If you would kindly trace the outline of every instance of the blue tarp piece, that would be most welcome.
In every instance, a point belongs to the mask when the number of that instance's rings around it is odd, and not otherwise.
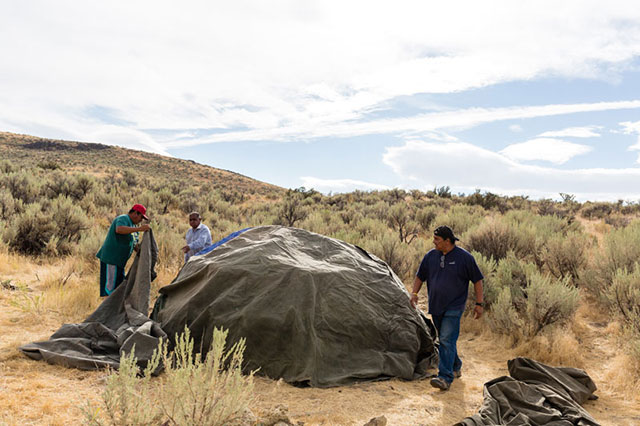
[[[210,252],[217,247],[227,242],[241,234],[246,231],[253,228],[249,227],[248,227],[232,233],[208,247],[207,247],[195,254],[198,255],[202,255]]]

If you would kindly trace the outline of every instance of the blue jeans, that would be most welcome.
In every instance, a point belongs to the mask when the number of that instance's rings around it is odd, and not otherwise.
[[[459,336],[461,317],[464,311],[460,310],[450,310],[441,315],[432,315],[433,322],[438,332],[440,345],[439,346],[439,369],[438,376],[450,383],[454,380],[453,371],[458,371],[462,368],[462,363],[457,353],[457,340]]]

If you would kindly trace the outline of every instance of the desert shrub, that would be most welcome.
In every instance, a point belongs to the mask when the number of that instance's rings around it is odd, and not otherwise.
[[[89,228],[89,222],[86,215],[83,210],[68,197],[59,197],[53,201],[51,208],[51,217],[56,226],[55,234],[60,240],[59,249],[66,245],[63,243],[77,243],[81,237],[81,233]],[[70,253],[70,247],[66,247],[62,249],[62,253]]]
[[[415,220],[418,224],[423,232],[430,233],[433,224],[437,216],[437,210],[433,207],[424,207],[417,211],[415,216]]]
[[[490,192],[486,192],[482,193],[478,188],[474,193],[464,198],[464,203],[468,205],[476,205],[480,206],[486,210],[497,210],[503,212],[507,210],[507,204],[504,198],[496,194]]]
[[[88,175],[80,173],[80,174],[75,175],[74,190],[74,194],[77,199],[81,199],[85,197],[89,193],[92,191],[96,184],[96,182],[94,178]]]
[[[6,160],[2,160],[1,162],[0,160],[0,172],[6,174],[11,173],[17,171],[17,169],[10,161]]]
[[[585,202],[580,211],[580,215],[585,218],[590,219],[602,219],[612,213],[613,207],[611,203],[599,202]]]
[[[636,263],[631,271],[618,269],[613,277],[612,284],[606,294],[610,307],[616,314],[622,318],[626,325],[631,328],[632,333],[640,337],[640,264]]]
[[[622,214],[614,213],[609,215],[605,216],[604,221],[605,223],[614,227],[615,228],[621,228],[626,226],[630,224],[631,218]]]
[[[126,169],[122,171],[122,179],[127,185],[129,187],[135,186],[138,181],[137,173],[134,171],[130,169]]]
[[[547,241],[543,249],[542,259],[544,264],[551,274],[557,278],[562,278],[569,277],[576,285],[580,277],[580,273],[586,265],[587,261],[587,251],[590,246],[590,239],[584,234],[575,232],[571,232],[566,235],[558,235],[551,238]]]
[[[387,217],[387,225],[394,230],[397,234],[400,242],[409,244],[417,237],[419,229],[419,225],[413,220],[411,211],[407,204],[403,202],[395,204],[388,210]]]
[[[61,171],[55,171],[47,176],[42,189],[48,198],[53,199],[59,196],[72,197],[76,198],[74,192],[75,181],[71,176]]]
[[[478,206],[470,206],[458,204],[452,206],[446,213],[438,215],[436,219],[436,225],[446,225],[450,227],[458,237],[471,228],[481,223],[484,217],[484,210]]]
[[[0,188],[0,219],[7,220],[15,214],[17,209],[17,205],[16,201],[8,190],[4,188]]]
[[[396,236],[391,231],[387,230],[386,232],[376,235],[374,239],[366,241],[363,245],[365,250],[369,251],[387,263],[392,270],[402,279],[405,280],[411,272],[410,269],[410,262],[413,262],[413,257],[410,253],[406,244],[400,242]]]
[[[368,205],[364,212],[365,216],[374,218],[382,221],[386,221],[386,220],[390,206],[387,202],[380,200],[369,206]]]
[[[520,301],[525,298],[525,289],[528,283],[527,278],[537,271],[535,263],[519,260],[513,253],[509,253],[507,257],[498,262],[496,269],[491,281],[485,287],[485,298],[488,305],[490,306],[501,291],[505,288],[509,289],[512,299],[516,301]],[[516,307],[521,309],[521,306]]]
[[[168,267],[175,267],[181,265],[184,261],[184,255],[181,249],[186,243],[185,239],[185,235],[188,228],[186,224],[186,219],[184,225],[177,227],[172,224],[165,216],[159,216],[152,219],[150,226],[154,232],[154,236],[158,246],[158,263]]]
[[[283,200],[279,203],[276,220],[273,224],[287,226],[291,227],[295,226],[297,222],[304,220],[308,214],[308,208],[303,205],[303,199],[302,195],[291,190],[289,190]]]
[[[483,275],[483,300],[485,304],[485,308],[488,308],[497,298],[496,290],[497,291],[496,285],[493,282],[497,267],[497,263],[493,258],[484,256],[478,252],[472,252],[473,257],[474,257],[479,268]],[[466,310],[472,311],[476,301],[474,283],[469,283],[469,291]]]
[[[600,300],[606,302],[604,295],[608,292],[614,277],[618,270],[627,271],[631,271],[640,257],[640,220],[632,221],[628,226],[621,228],[612,230],[605,234],[603,240],[604,247],[594,258],[592,266],[588,270],[584,281],[589,290]]]
[[[227,349],[226,342],[228,332],[215,328],[212,343],[206,358],[194,350],[194,342],[185,326],[185,332],[176,338],[175,350],[169,352],[167,342],[162,342],[140,377],[134,351],[121,356],[119,372],[109,375],[102,399],[103,410],[88,404],[84,411],[86,423],[93,425],[146,425],[150,424],[177,425],[224,425],[240,419],[253,398],[253,372],[247,376],[242,375],[243,354],[245,349],[244,338]],[[152,374],[162,362],[165,370],[161,377],[154,379]]]
[[[520,262],[512,258],[502,262],[510,263],[507,268],[502,268],[499,264],[496,274],[497,299],[493,303],[489,312],[488,319],[489,325],[494,331],[513,337],[516,342],[522,339],[529,339],[554,326],[564,324],[573,316],[577,308],[579,300],[579,294],[577,289],[569,285],[567,278],[561,280],[539,273],[532,264],[516,266],[514,262]],[[508,275],[512,275],[515,279],[507,283]],[[524,283],[521,281],[524,273]]]
[[[37,198],[40,191],[40,186],[38,180],[28,172],[22,171],[18,172],[10,173],[1,178],[0,182],[2,187],[6,187],[9,191],[14,199],[20,200],[26,204],[34,202]]]
[[[351,206],[346,207],[345,209],[338,212],[338,214],[342,221],[346,225],[351,225],[355,223],[362,218],[362,213],[360,212],[364,206],[361,202],[359,205]]]
[[[510,224],[499,218],[490,218],[474,229],[468,232],[464,237],[465,243],[470,249],[482,253],[485,257],[490,257],[497,261],[506,257],[509,252],[514,252],[518,258],[529,258],[534,257],[537,252],[540,243],[533,227],[522,224]]]
[[[165,188],[158,192],[157,195],[158,202],[160,214],[166,214],[170,207],[174,207],[177,201],[176,196],[172,193],[170,189]]]
[[[451,198],[452,196],[449,186],[443,186],[439,187],[435,187],[433,191],[437,197],[444,198]]]
[[[188,214],[194,211],[200,211],[204,205],[203,199],[198,192],[193,189],[189,189],[184,191],[179,194],[179,204],[180,208],[184,214]]]
[[[91,262],[97,262],[96,254],[99,250],[102,244],[106,234],[105,230],[94,227],[82,233],[80,239],[75,247],[75,252],[79,257]]]
[[[56,161],[52,160],[46,160],[38,163],[37,166],[42,169],[47,170],[56,170],[60,169],[60,166]]]
[[[537,215],[530,211],[524,210],[514,210],[506,213],[503,218],[508,223],[516,225],[528,225],[534,227],[537,234],[546,239],[553,235],[560,234],[565,234],[569,232],[581,230],[581,225],[577,222],[571,221],[565,218],[551,215],[545,216]]]
[[[34,203],[27,206],[23,214],[15,218],[6,236],[9,246],[16,251],[27,254],[33,254],[37,255],[43,253],[51,238],[55,235],[56,228],[49,214],[43,213],[39,203]]]

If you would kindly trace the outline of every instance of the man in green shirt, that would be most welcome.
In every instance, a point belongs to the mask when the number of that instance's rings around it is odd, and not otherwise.
[[[148,220],[146,213],[146,208],[140,204],[135,204],[130,210],[128,214],[117,216],[111,224],[106,236],[104,243],[96,255],[100,260],[100,296],[103,297],[110,295],[124,279],[124,268],[138,240],[137,236],[139,231],[145,232],[151,229],[147,223],[140,226],[133,226],[140,223],[143,219]]]

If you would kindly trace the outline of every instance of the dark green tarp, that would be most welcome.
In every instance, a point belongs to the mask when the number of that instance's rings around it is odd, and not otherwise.
[[[581,405],[589,399],[598,399],[593,393],[597,387],[584,370],[567,367],[551,367],[530,359],[521,357],[508,361],[509,376],[503,376],[487,382],[484,386],[484,402],[478,413],[457,424],[463,426],[516,425],[539,425],[562,426],[576,425],[593,426],[598,424]]]
[[[46,341],[36,342],[21,346],[20,350],[28,356],[37,360],[44,360],[50,363],[90,370],[108,367],[118,368],[121,352],[128,353],[134,345],[139,364],[144,366],[158,345],[160,337],[167,337],[159,326],[148,318],[150,283],[155,277],[154,269],[157,259],[157,246],[151,230],[144,235],[139,252],[136,256],[128,272],[126,279],[86,320],[79,324],[65,324]]]
[[[401,281],[382,260],[351,244],[299,229],[275,226],[264,226],[246,230],[208,253],[191,258],[170,285],[162,288],[152,316],[171,338],[188,326],[198,347],[209,348],[214,327],[229,329],[229,342],[246,337],[245,363],[248,370],[259,369],[259,373],[293,383],[324,387],[368,380],[396,377],[409,380],[425,377],[428,369],[437,365],[437,353],[433,340],[435,336],[430,321],[419,311],[410,306],[409,295]]]

